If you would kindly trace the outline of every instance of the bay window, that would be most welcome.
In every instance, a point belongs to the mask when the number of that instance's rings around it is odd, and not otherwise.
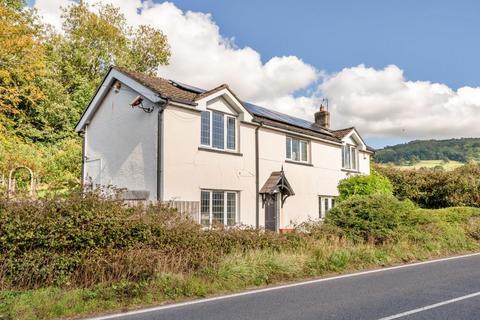
[[[293,161],[306,162],[308,161],[308,141],[303,140],[296,138],[291,137],[287,137],[286,140],[286,158]]]
[[[201,216],[200,221],[203,226],[210,226],[218,224],[222,224],[226,226],[232,226],[236,224],[238,193],[233,191],[211,190],[201,190],[200,212]]]
[[[218,111],[206,110],[208,111],[202,111],[201,116],[201,145],[202,145],[218,149],[236,150],[236,118],[234,117]]]

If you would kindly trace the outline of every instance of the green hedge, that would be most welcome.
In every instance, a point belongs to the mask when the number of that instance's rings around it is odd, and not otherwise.
[[[216,263],[225,255],[237,249],[246,250],[268,248],[277,249],[287,244],[287,238],[250,229],[241,230],[235,229],[226,230],[220,229],[205,231],[197,224],[189,219],[174,212],[160,207],[150,206],[144,210],[139,208],[125,208],[120,203],[112,201],[104,201],[93,195],[72,194],[66,197],[45,199],[40,201],[25,201],[15,202],[0,200],[0,278],[2,287],[20,287],[25,288],[69,284],[77,286],[92,285],[106,279],[114,281],[126,278],[133,279],[152,276],[159,271],[181,271],[186,272],[208,267]],[[125,265],[125,270],[111,270],[111,264],[120,266]],[[134,263],[122,263],[131,259]],[[86,279],[84,274],[90,274],[90,278]]]
[[[401,228],[407,226],[412,227],[414,217],[416,216],[415,207],[410,201],[399,201],[393,195],[377,194],[366,196],[355,195],[340,203],[334,208],[329,211],[326,217],[326,223],[336,226],[343,230],[347,236],[355,240],[373,242],[377,244],[397,240]]]
[[[394,195],[400,199],[409,199],[424,208],[440,208],[456,206],[465,206],[480,207],[480,165],[474,164],[469,164],[450,171],[434,169],[403,170],[390,166],[383,166],[379,165],[374,168],[391,181],[394,188]]]

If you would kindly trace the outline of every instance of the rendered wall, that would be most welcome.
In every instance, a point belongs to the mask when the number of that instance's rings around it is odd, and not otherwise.
[[[242,155],[222,153],[200,150],[200,112],[172,106],[168,106],[164,113],[164,200],[191,201],[200,201],[200,189],[211,189],[239,191],[239,219],[242,224],[255,225],[255,167],[254,126],[237,122],[240,126],[239,147],[238,151]]]
[[[281,211],[280,228],[284,228],[290,226],[294,223],[302,222],[310,218],[314,219],[319,218],[318,195],[338,196],[337,186],[340,179],[345,178],[345,173],[341,171],[341,147],[328,144],[313,140],[310,141],[310,148],[311,166],[302,164],[286,162],[285,139],[288,134],[268,129],[260,129],[260,185],[263,185],[272,171],[279,171],[283,167],[286,177],[294,191],[295,195],[287,199]],[[264,222],[263,209],[260,221]]]
[[[87,127],[85,135],[85,154],[87,161],[84,174],[85,178],[96,176],[99,167],[100,173],[100,184],[105,185],[110,185],[131,190],[149,190],[151,199],[156,199],[156,173],[157,141],[157,115],[158,109],[151,113],[146,113],[138,108],[133,109],[129,104],[138,94],[124,84],[117,94],[113,89],[108,93]],[[152,102],[144,101],[143,105],[148,106]],[[88,164],[96,161],[99,166]]]

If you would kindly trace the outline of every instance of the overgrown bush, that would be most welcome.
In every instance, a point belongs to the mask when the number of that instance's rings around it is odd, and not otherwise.
[[[375,168],[392,182],[394,195],[400,199],[409,199],[424,208],[440,208],[456,206],[467,206],[480,207],[480,165],[476,164],[469,164],[450,171],[423,168],[416,170],[403,170],[390,166],[385,166],[377,165]]]
[[[402,226],[409,224],[414,214],[415,206],[409,201],[399,201],[394,196],[390,195],[376,193],[368,196],[352,196],[328,212],[326,219],[326,224],[337,226],[349,237],[355,240],[368,241],[376,244],[383,243],[394,240]]]
[[[67,196],[45,199],[38,201],[13,201],[0,200],[0,279],[2,287],[31,288],[52,285],[90,286],[102,282],[111,282],[124,279],[136,281],[153,277],[156,273],[169,271],[182,272],[189,272],[212,266],[224,256],[235,250],[246,250],[268,248],[276,250],[287,245],[299,245],[298,241],[287,242],[287,237],[250,229],[245,230],[227,229],[202,230],[200,226],[186,217],[175,212],[158,206],[151,206],[144,209],[123,207],[119,202],[102,200],[95,195],[83,195],[75,193]]]
[[[0,318],[13,319],[46,319],[72,317],[82,314],[123,309],[140,305],[155,304],[179,298],[198,297],[286,281],[340,272],[352,271],[440,256],[474,251],[480,249],[480,208],[450,208],[438,210],[418,209],[407,201],[399,201],[388,195],[352,196],[330,211],[325,222],[311,221],[300,225],[295,232],[283,235],[249,229],[224,229],[202,230],[200,226],[183,216],[161,207],[127,208],[116,202],[99,200],[95,195],[75,195],[33,202],[7,202],[0,199]]]
[[[385,177],[374,171],[369,175],[358,175],[354,176],[344,179],[340,182],[338,187],[339,193],[338,201],[340,202],[354,195],[364,195],[379,194],[392,195],[393,187],[390,181]]]

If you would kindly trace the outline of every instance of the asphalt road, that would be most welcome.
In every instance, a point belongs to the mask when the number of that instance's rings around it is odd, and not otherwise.
[[[407,320],[432,319],[438,320],[445,319],[461,320],[466,319],[480,319],[480,255],[471,255],[452,259],[372,271],[259,290],[240,294],[213,298],[137,311],[127,314],[96,318],[100,319],[137,320],[155,319],[162,320],[224,320],[228,319],[237,320],[244,319],[279,320],[284,319],[317,320],[323,319],[382,320],[402,319]]]

